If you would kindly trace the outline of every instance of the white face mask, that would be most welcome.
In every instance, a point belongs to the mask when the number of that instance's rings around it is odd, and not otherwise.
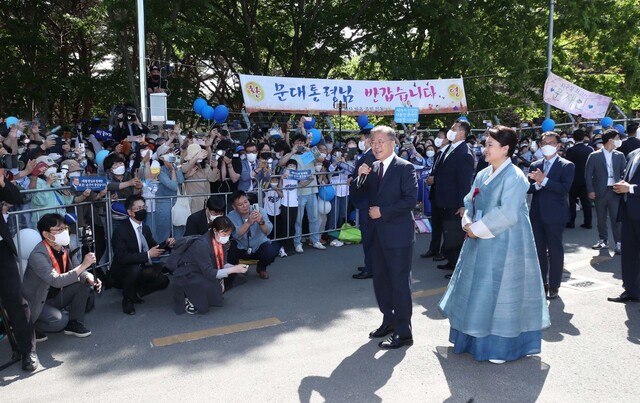
[[[62,231],[64,232],[59,233],[54,236],[54,243],[58,245],[64,246],[68,246],[70,242],[70,235],[68,230]]]
[[[51,167],[47,169],[44,174],[46,178],[52,175],[57,173],[57,169],[55,167]]]
[[[287,166],[287,169],[290,170],[295,170],[296,168],[296,166],[294,165],[291,165]]]
[[[327,154],[325,153],[320,153],[320,158],[325,159],[326,159]]]
[[[230,236],[224,236],[218,235],[217,238],[218,242],[222,244],[225,244],[229,242]]]
[[[554,146],[550,145],[546,145],[541,148],[541,149],[544,156],[548,157],[552,156],[557,152],[557,148]]]
[[[361,151],[365,151],[366,150],[365,147],[365,142],[363,141],[359,141],[358,143],[358,147]]]
[[[113,170],[111,171],[116,175],[123,175],[125,172],[125,168],[124,166],[120,166],[116,168],[111,169]]]
[[[272,188],[277,188],[279,183],[277,182],[271,182],[270,184]]]
[[[622,144],[622,140],[618,139],[616,140],[614,140],[614,144],[615,148],[619,148]]]
[[[453,131],[454,130],[449,130],[447,133],[447,138],[450,142],[454,142],[457,135],[457,132]]]
[[[215,218],[223,216],[221,215],[213,215],[209,214],[209,219],[211,223]]]
[[[435,140],[434,138],[434,145],[438,148],[440,148],[441,147],[444,140],[445,139],[440,138],[436,138]]]
[[[322,169],[322,165],[315,165],[315,170],[316,172],[320,172]]]
[[[246,156],[247,160],[251,163],[255,162],[257,158],[257,154],[255,153],[247,153]]]
[[[426,156],[430,158],[435,156],[435,151],[431,150],[427,150],[426,152]]]

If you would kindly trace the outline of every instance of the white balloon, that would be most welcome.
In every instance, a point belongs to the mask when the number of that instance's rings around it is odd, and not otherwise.
[[[14,240],[15,245],[16,243],[16,248],[19,248],[20,254],[21,259],[27,260],[29,256],[35,247],[38,243],[42,242],[42,238],[38,231],[28,228],[20,230],[17,236]]]
[[[318,213],[321,214],[329,214],[329,213],[331,210],[331,204],[329,201],[319,200],[318,201]]]

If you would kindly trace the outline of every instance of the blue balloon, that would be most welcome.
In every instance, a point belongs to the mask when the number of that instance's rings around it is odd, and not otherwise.
[[[607,117],[602,118],[601,123],[602,127],[605,129],[613,126],[613,119],[607,116]]]
[[[613,127],[620,135],[624,134],[625,130],[624,126],[621,124],[617,124]]]
[[[370,124],[365,125],[362,129],[373,129],[374,127],[374,125],[369,123]]]
[[[228,108],[224,105],[221,104],[215,107],[213,119],[215,120],[215,122],[220,124],[226,122],[227,118],[228,118],[229,112]]]
[[[317,145],[322,139],[322,135],[320,131],[316,128],[312,128],[308,130],[308,132],[307,136],[311,136],[311,140],[310,145],[313,146]]]
[[[13,116],[10,116],[6,118],[6,125],[7,129],[10,129],[10,126],[14,124],[18,125],[19,120],[18,118]]]
[[[109,151],[107,150],[100,150],[96,155],[95,160],[97,164],[101,166],[102,165],[105,158],[109,155]]]
[[[202,111],[205,106],[207,106],[207,102],[205,99],[201,98],[197,98],[193,103],[193,108],[195,113],[202,115]]]
[[[202,107],[201,113],[202,117],[208,120],[210,120],[214,119],[214,116],[215,112],[213,107],[209,105],[206,105],[203,109]]]
[[[543,132],[551,131],[555,128],[555,124],[556,124],[554,120],[549,118],[550,119],[545,119],[542,123],[541,127]]]
[[[368,116],[366,115],[359,115],[357,119],[358,126],[362,129],[368,124]]]
[[[325,201],[330,201],[334,199],[335,195],[335,190],[333,186],[331,185],[324,185],[326,186],[321,186],[318,191],[319,198]]]
[[[356,210],[352,210],[348,215],[348,221],[351,222],[355,223],[356,222],[356,218],[357,214]]]
[[[304,123],[304,127],[307,131],[308,130],[315,127],[316,123],[316,119],[312,117],[311,120],[312,121],[305,121]]]
[[[468,120],[467,116],[461,115],[463,116],[460,116],[457,120],[461,121],[465,121],[468,122]]]

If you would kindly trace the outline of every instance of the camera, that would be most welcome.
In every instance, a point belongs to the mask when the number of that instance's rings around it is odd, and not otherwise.
[[[18,160],[17,155],[5,154],[7,155],[4,155],[0,156],[0,168],[4,168],[9,169],[18,168]]]
[[[260,154],[260,158],[266,160],[272,160],[274,157],[273,153],[269,152],[264,152]]]

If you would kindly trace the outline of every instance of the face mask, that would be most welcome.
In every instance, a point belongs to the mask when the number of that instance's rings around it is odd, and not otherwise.
[[[365,142],[363,141],[359,141],[358,143],[358,147],[361,151],[365,151]]]
[[[271,182],[270,184],[272,188],[277,188],[278,186],[278,182]]]
[[[541,148],[541,149],[544,156],[549,157],[553,155],[557,152],[557,148],[554,146],[550,145],[546,145]]]
[[[440,138],[436,138],[435,140],[434,138],[434,145],[438,148],[440,148],[441,147],[444,140],[445,139]]]
[[[619,140],[614,140],[614,144],[615,148],[619,148],[622,144],[622,140],[621,140],[617,139]]]
[[[528,147],[528,143],[522,143],[521,142],[520,147]]]
[[[64,246],[68,246],[70,242],[70,235],[68,230],[62,231],[64,232],[59,233],[54,236],[54,243],[58,245]]]
[[[320,153],[320,158],[325,159],[326,159],[327,154],[325,153]]]
[[[55,167],[51,167],[46,170],[44,174],[46,176],[44,177],[49,177],[49,176],[57,173],[57,169]]]
[[[218,242],[222,244],[227,244],[225,243],[229,242],[230,236],[224,236],[218,235],[217,238]]]
[[[134,213],[134,218],[139,221],[144,221],[146,218],[147,214],[147,210],[146,209],[142,209],[137,211]]]
[[[330,153],[333,149],[333,145],[332,143],[328,143],[329,144],[326,144],[327,149]]]
[[[315,165],[315,171],[318,172],[322,170],[322,165]]]
[[[561,142],[564,143],[565,143],[569,140],[566,138],[561,138]]]
[[[532,142],[530,147],[533,152],[536,152],[538,148],[538,146],[536,142]]]
[[[296,168],[296,166],[294,165],[291,165],[287,166],[287,169],[291,170],[295,170]]]
[[[255,162],[257,158],[257,154],[255,153],[247,153],[246,156],[247,160],[251,163]]]
[[[209,221],[212,222],[214,222],[212,221],[216,219],[215,218],[223,216],[221,215],[213,215],[209,214]]]
[[[454,130],[449,130],[446,136],[449,141],[452,142],[454,141],[457,135],[457,132],[453,131]]]
[[[435,156],[435,151],[431,150],[427,150],[426,152],[426,156],[430,158]]]
[[[125,168],[124,166],[120,166],[116,168],[113,168],[112,170],[113,174],[118,175],[123,175],[125,172]]]

